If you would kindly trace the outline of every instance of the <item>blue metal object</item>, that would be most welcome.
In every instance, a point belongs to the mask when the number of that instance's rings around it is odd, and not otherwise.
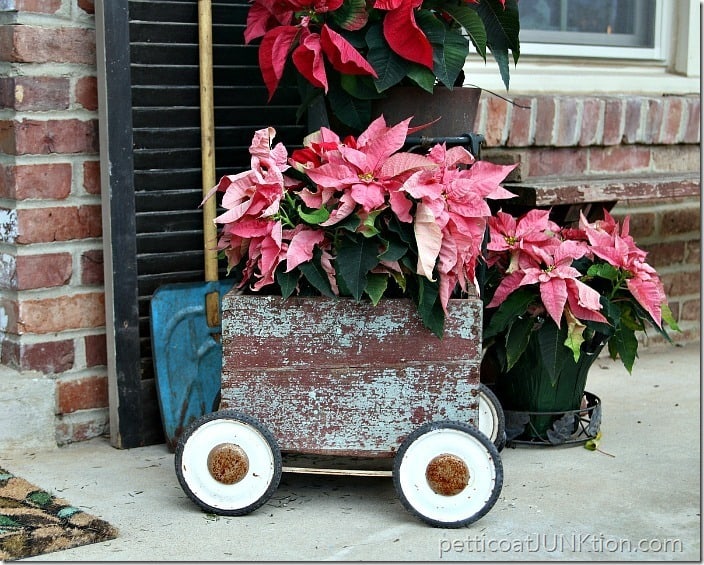
[[[151,320],[152,352],[157,389],[167,447],[173,451],[183,430],[194,420],[216,409],[220,391],[222,362],[221,326],[208,326],[206,312],[206,296],[217,292],[219,305],[223,296],[233,285],[232,279],[212,282],[180,283],[166,285],[156,290],[151,301]]]

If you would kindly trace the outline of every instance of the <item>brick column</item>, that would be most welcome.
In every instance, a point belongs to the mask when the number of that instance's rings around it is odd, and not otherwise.
[[[102,240],[95,53],[95,31],[92,0],[11,0],[0,5],[0,201],[0,364],[18,375],[33,373],[52,383],[51,403],[39,403],[38,410],[51,410],[58,445],[105,433],[108,418],[107,379],[105,352],[105,312],[102,270]]]

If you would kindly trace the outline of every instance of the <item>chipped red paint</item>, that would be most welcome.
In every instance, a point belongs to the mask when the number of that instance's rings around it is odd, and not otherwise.
[[[481,353],[481,302],[475,298],[451,301],[443,340],[438,339],[423,326],[411,302],[406,300],[384,300],[377,306],[349,299],[297,298],[284,299],[272,296],[248,296],[231,293],[223,298],[223,335],[222,409],[235,409],[251,415],[271,430],[283,451],[306,453],[387,457],[392,455],[410,432],[426,421],[453,420],[475,423],[478,416],[476,394]]]

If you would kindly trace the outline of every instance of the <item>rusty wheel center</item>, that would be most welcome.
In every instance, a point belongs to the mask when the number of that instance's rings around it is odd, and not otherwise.
[[[214,447],[209,453],[207,463],[209,472],[214,479],[222,484],[231,485],[239,482],[246,476],[249,469],[249,461],[247,456],[243,449],[238,445],[229,443],[223,443]]]
[[[433,458],[428,464],[426,470],[426,479],[431,489],[437,494],[445,496],[452,496],[458,494],[468,485],[470,477],[469,470],[464,461],[455,455],[447,454],[442,454]]]

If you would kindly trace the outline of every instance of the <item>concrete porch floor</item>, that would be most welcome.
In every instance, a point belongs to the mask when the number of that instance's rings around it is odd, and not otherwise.
[[[587,388],[602,398],[603,410],[601,453],[578,446],[558,448],[517,447],[503,449],[504,488],[494,508],[479,521],[463,529],[436,529],[422,524],[401,506],[390,479],[285,474],[271,501],[250,515],[236,518],[204,514],[182,491],[174,474],[173,457],[163,444],[130,450],[114,450],[104,438],[54,449],[31,452],[16,451],[0,453],[0,465],[118,527],[121,535],[114,540],[40,556],[27,561],[74,561],[385,560],[503,560],[701,560],[701,456],[700,344],[683,346],[660,346],[642,351],[631,376],[618,364],[602,356],[591,370]]]

